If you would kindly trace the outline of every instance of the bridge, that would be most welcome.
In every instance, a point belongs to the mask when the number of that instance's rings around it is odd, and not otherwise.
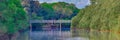
[[[55,24],[53,23],[58,23],[60,27],[60,29],[61,31],[62,23],[71,23],[71,20],[30,20],[30,24],[35,23],[50,23]],[[31,26],[31,31],[32,29],[32,24]]]
[[[71,20],[30,20],[30,23],[71,23]]]
[[[34,7],[33,7],[34,0],[32,0],[28,2],[25,2],[29,4],[29,6],[26,6],[26,8],[29,8],[27,9],[28,10],[28,16],[29,16],[29,23],[30,24],[29,27],[30,27],[30,34],[32,33],[32,30],[34,30],[32,26],[33,26],[32,23],[48,23],[48,24],[50,23],[50,24],[52,23],[53,25],[54,23],[58,23],[59,25],[58,25],[59,27],[58,27],[60,32],[57,32],[57,33],[59,33],[60,35],[62,35],[61,31],[62,32],[62,28],[63,26],[62,26],[62,23],[71,23],[71,20],[37,20],[36,18],[35,20],[30,19],[32,18],[33,9]],[[40,38],[40,37],[38,37],[35,35],[35,38]],[[46,27],[44,29],[50,29]],[[51,26],[48,26],[48,27],[51,27]],[[39,34],[39,33],[36,33]],[[56,32],[55,32],[56,33]],[[34,35],[34,34],[33,35]],[[57,34],[58,35],[58,34]],[[31,36],[31,35],[30,35]],[[30,40],[31,40],[31,39]]]

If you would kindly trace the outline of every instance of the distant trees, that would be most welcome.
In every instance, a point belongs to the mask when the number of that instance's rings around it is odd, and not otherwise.
[[[42,3],[40,4],[38,9],[35,11],[40,11],[38,12],[34,12],[36,16],[44,19],[45,20],[49,20],[53,19],[57,20],[61,18],[60,17],[63,19],[70,19],[74,16],[79,12],[79,9],[75,7],[75,5],[62,2],[57,2],[59,3]],[[39,18],[38,17],[38,19],[39,19]]]
[[[24,11],[22,5],[21,7],[21,3],[20,0],[1,0],[0,3],[0,31],[2,31],[4,33],[9,33],[9,34],[17,32],[17,31],[25,28],[28,27],[28,18],[26,12]]]

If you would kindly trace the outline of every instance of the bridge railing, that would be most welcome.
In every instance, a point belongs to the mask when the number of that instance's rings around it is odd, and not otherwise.
[[[30,23],[71,23],[71,20],[30,20]]]

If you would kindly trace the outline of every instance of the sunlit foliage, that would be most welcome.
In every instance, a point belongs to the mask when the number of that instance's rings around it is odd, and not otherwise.
[[[120,0],[91,0],[91,5],[81,10],[78,15],[73,18],[72,21],[72,27],[81,28],[85,29],[89,29],[104,30],[119,30],[120,32]]]

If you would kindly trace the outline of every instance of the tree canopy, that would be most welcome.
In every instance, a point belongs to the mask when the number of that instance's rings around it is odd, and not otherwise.
[[[17,31],[25,28],[28,27],[28,18],[26,13],[21,4],[20,0],[0,0],[0,31],[4,33],[9,33],[9,34],[17,32]]]
[[[61,18],[62,19],[70,19],[74,16],[79,12],[79,9],[75,7],[75,5],[74,4],[70,4],[63,2],[60,2],[56,3],[43,3],[39,4],[39,7],[36,11],[35,9],[36,7],[33,9],[37,12],[34,12],[33,15],[34,19],[37,19],[38,16],[39,18],[38,19],[42,18],[41,19],[47,20],[51,20],[52,19],[57,20]]]

